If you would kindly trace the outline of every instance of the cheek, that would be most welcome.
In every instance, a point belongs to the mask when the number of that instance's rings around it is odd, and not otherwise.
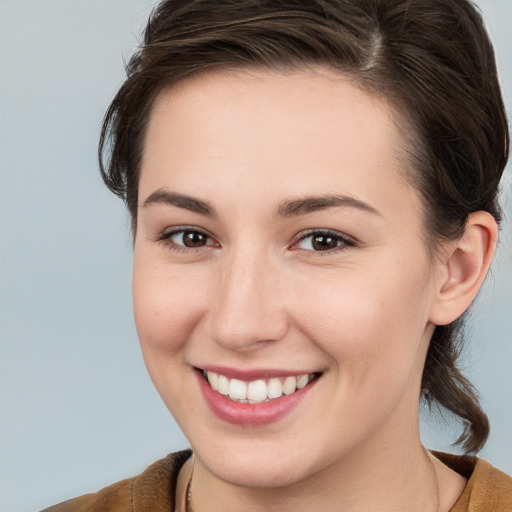
[[[425,280],[428,270],[409,270],[403,266],[400,276],[376,272],[352,272],[332,280],[315,283],[315,287],[308,292],[304,289],[300,292],[302,316],[300,321],[303,331],[334,360],[341,373],[341,377],[348,385],[360,387],[371,381],[389,385],[390,377],[410,374],[415,364],[420,344],[425,337],[428,315],[428,293]]]
[[[145,357],[163,355],[169,356],[182,350],[187,339],[197,323],[202,311],[202,290],[194,285],[194,277],[185,273],[172,272],[165,268],[159,270],[158,266],[149,264],[141,257],[136,256],[134,261],[133,280],[133,297],[135,321],[140,342]]]
[[[185,363],[188,346],[187,342],[198,324],[202,309],[200,296],[202,290],[192,285],[195,279],[184,273],[172,273],[168,265],[155,264],[155,260],[145,259],[136,253],[134,259],[133,280],[132,284],[135,322],[143,356],[150,378],[167,406],[175,418],[187,417],[191,410],[193,401],[189,395],[191,387],[187,385],[190,369]]]

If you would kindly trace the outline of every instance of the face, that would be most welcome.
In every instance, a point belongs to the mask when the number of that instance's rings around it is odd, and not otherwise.
[[[421,200],[407,181],[398,149],[400,136],[389,107],[336,74],[320,70],[316,73],[214,73],[182,83],[158,96],[149,121],[141,172],[133,281],[135,318],[144,358],[154,384],[190,442],[202,467],[219,479],[250,487],[281,486],[304,480],[331,467],[416,441],[421,374],[432,327],[429,317],[435,296],[436,271],[424,243]]]

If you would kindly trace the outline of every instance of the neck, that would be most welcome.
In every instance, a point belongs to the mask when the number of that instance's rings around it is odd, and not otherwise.
[[[286,486],[277,488],[250,488],[237,486],[218,479],[204,467],[200,460],[196,460],[191,488],[191,509],[195,512],[218,512],[245,511],[298,512],[319,509],[327,511],[348,512],[371,510],[375,512],[396,511],[440,512],[439,484],[435,467],[419,440],[415,442],[407,442],[403,437],[393,450],[389,449],[390,444],[383,444],[346,454],[342,459],[307,478]]]

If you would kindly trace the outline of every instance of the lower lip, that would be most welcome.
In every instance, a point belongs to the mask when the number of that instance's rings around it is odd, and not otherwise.
[[[203,377],[202,372],[198,371],[197,376],[202,394],[206,402],[215,415],[222,420],[236,425],[251,426],[257,426],[264,425],[276,422],[289,413],[302,402],[307,393],[311,390],[317,379],[313,380],[310,384],[296,391],[290,395],[284,395],[281,397],[267,402],[256,404],[246,404],[233,401],[214,390],[211,387]]]

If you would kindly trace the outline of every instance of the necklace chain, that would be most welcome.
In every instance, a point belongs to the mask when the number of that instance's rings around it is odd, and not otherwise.
[[[191,509],[191,490],[190,481],[187,490],[187,496],[186,503],[187,511],[185,512],[193,512]]]
[[[186,511],[184,512],[193,512],[192,507],[191,509],[192,492],[191,487],[193,476],[195,464],[195,458],[194,456],[192,464],[192,468],[189,481],[187,486],[186,493]]]

